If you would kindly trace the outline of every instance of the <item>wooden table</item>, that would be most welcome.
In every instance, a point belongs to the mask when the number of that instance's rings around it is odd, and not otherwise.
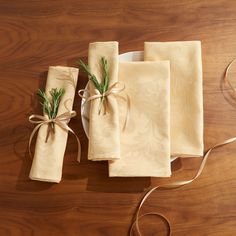
[[[169,180],[154,178],[108,178],[107,162],[91,162],[87,160],[87,139],[82,128],[80,116],[71,121],[71,126],[78,133],[82,143],[82,161],[79,165],[76,161],[76,143],[73,137],[69,137],[63,172],[63,181],[59,184],[54,184],[32,181],[28,177],[31,164],[27,151],[28,139],[33,127],[28,121],[28,115],[41,112],[34,94],[37,89],[44,86],[49,65],[66,65],[73,66],[76,59],[80,57],[86,57],[89,42],[119,40],[121,53],[134,50],[142,50],[144,41],[202,40],[204,78],[205,145],[206,149],[215,143],[236,135],[236,103],[223,96],[221,80],[225,67],[236,55],[236,2],[219,0],[211,1],[188,0],[180,1],[133,0],[103,1],[90,0],[84,1],[69,0],[27,1],[0,1],[0,127],[0,235],[34,235],[45,236],[49,235],[114,236],[126,236],[137,206],[146,189],[164,182],[191,178],[197,169],[201,159],[195,158],[176,161],[173,166],[173,177]],[[158,211],[166,215],[171,220],[173,235],[208,235],[231,236],[236,234],[236,142],[216,150],[209,160],[200,178],[192,184],[176,190],[160,191],[153,194],[144,207],[144,211]],[[148,217],[141,222],[141,227],[145,236],[158,235],[166,235],[166,227],[158,218]],[[87,79],[80,75],[78,89],[84,88]],[[78,95],[75,100],[75,109],[80,112],[80,100]]]

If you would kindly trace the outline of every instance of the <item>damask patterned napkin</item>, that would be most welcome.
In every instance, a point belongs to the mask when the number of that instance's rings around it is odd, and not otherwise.
[[[63,160],[67,142],[68,132],[59,127],[55,124],[55,134],[50,136],[46,144],[45,142],[45,138],[47,134],[47,124],[40,127],[37,137],[35,151],[32,165],[29,177],[33,180],[43,181],[48,182],[55,182],[57,183],[61,181]],[[79,70],[77,68],[56,66],[50,66],[49,68],[46,86],[45,90],[48,94],[51,89],[56,88],[60,89],[61,88],[65,90],[65,92],[61,100],[58,111],[58,116],[68,111],[67,109],[72,110],[74,98],[78,75]]]
[[[181,41],[179,42],[146,42],[144,52],[144,61],[153,61],[170,60],[171,92],[170,91],[171,100],[170,98],[171,103],[170,107],[171,111],[170,124],[171,146],[171,156],[203,156],[203,101],[202,76],[201,41]]]
[[[94,161],[107,160],[111,160],[120,158],[120,139],[119,116],[117,100],[115,96],[111,95],[107,97],[108,110],[106,114],[98,114],[100,99],[98,99],[91,101],[90,111],[89,132],[89,138],[88,159]],[[91,72],[95,75],[99,82],[103,82],[103,74],[101,64],[101,57],[105,57],[108,61],[109,77],[109,87],[118,81],[118,42],[96,42],[94,43],[90,43],[89,48],[88,62]],[[95,94],[95,88],[91,82],[89,82],[90,95]]]
[[[121,152],[121,157],[119,160],[109,161],[109,177],[120,176],[128,177],[137,176],[169,177],[171,175],[170,162],[170,136],[169,132],[170,107],[170,70],[168,61],[161,61],[159,62],[123,62],[119,64],[119,81],[124,82],[126,87],[126,92],[129,96],[131,101],[131,106],[129,122],[124,132],[120,132]],[[121,125],[124,121],[126,112],[126,103],[122,100],[118,99],[119,103],[120,119]]]

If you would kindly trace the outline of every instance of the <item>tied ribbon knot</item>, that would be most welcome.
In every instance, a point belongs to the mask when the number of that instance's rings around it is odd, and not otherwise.
[[[124,93],[125,97],[118,95],[125,90],[125,84],[120,82],[115,82],[117,83],[112,84],[107,90],[101,94],[96,88],[95,90],[95,94],[90,96],[89,97],[85,95],[85,93],[89,93],[89,90],[87,89],[82,89],[78,91],[79,96],[83,99],[85,100],[84,105],[88,102],[90,102],[97,99],[100,99],[100,102],[98,112],[99,116],[101,114],[101,110],[103,106],[104,108],[104,115],[106,114],[108,106],[107,107],[107,102],[106,98],[111,95],[117,96],[117,97],[121,98],[126,101],[127,106],[124,124],[123,126],[123,130],[125,129],[129,119],[130,107],[130,98],[128,94],[126,93]]]
[[[29,116],[29,122],[33,124],[37,124],[31,133],[28,145],[30,157],[32,158],[31,145],[32,140],[35,135],[35,134],[40,127],[44,125],[48,125],[48,129],[46,139],[45,141],[46,143],[50,132],[55,132],[54,127],[56,125],[57,125],[62,129],[66,131],[71,132],[75,137],[77,141],[78,150],[77,159],[80,163],[81,150],[81,146],[80,141],[78,137],[75,133],[68,125],[70,119],[76,116],[76,112],[74,111],[68,111],[52,119],[49,119],[48,116],[44,116],[35,114]],[[54,128],[49,128],[49,127],[53,127]]]

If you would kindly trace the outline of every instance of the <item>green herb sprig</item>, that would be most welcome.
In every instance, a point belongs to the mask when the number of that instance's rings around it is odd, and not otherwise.
[[[91,71],[88,65],[81,60],[78,60],[77,62],[82,70],[87,74],[89,79],[93,84],[98,91],[102,94],[108,90],[109,83],[108,68],[108,63],[105,57],[101,57],[101,63],[103,70],[103,80],[100,84],[98,81],[96,77]]]
[[[77,62],[82,70],[86,73],[89,79],[93,84],[94,86],[99,92],[102,95],[108,90],[109,86],[109,82],[108,67],[108,63],[105,57],[101,57],[101,64],[103,71],[103,80],[100,84],[96,77],[91,71],[88,65],[83,62],[82,60],[78,60]],[[107,100],[105,96],[103,96],[101,98],[101,102],[100,102],[98,114],[100,114],[102,106],[102,104],[106,104],[104,103],[108,101]],[[104,115],[106,112],[106,105],[104,105]]]
[[[61,99],[65,92],[65,91],[66,90],[62,89],[52,88],[49,93],[50,97],[43,91],[39,89],[37,93],[37,94],[42,101],[40,102],[42,106],[43,110],[43,113],[47,115],[50,120],[56,118],[58,111],[59,106]],[[48,128],[47,135],[45,141],[46,143],[51,132],[55,133],[55,129],[53,121],[48,124]]]

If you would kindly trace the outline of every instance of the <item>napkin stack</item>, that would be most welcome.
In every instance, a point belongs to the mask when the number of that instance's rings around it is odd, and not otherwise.
[[[57,125],[55,125],[55,134],[50,136],[46,144],[45,142],[45,138],[47,134],[47,125],[42,125],[39,130],[37,137],[35,151],[32,165],[29,177],[34,180],[59,183],[61,181],[62,173],[62,168],[65,150],[68,136],[68,132],[63,129]],[[54,66],[50,66],[49,68],[46,86],[45,90],[48,95],[51,89],[56,88],[60,89],[61,88],[65,90],[65,92],[61,100],[58,110],[58,116],[64,113],[72,110],[74,98],[78,75],[79,70],[77,68],[69,67]]]
[[[126,103],[113,95],[109,95],[109,115],[101,116],[97,115],[97,108],[96,101],[92,102],[90,113],[89,142],[89,159],[94,160],[109,160],[109,176],[144,176],[167,177],[171,175],[171,167],[170,169],[171,156],[177,156],[186,157],[203,155],[203,109],[202,76],[201,45],[200,41],[188,41],[184,42],[167,42],[163,43],[153,42],[149,42],[145,43],[143,62],[118,62],[118,42],[112,42],[94,43],[89,45],[89,65],[93,73],[100,79],[102,75],[98,65],[100,56],[107,57],[111,83],[118,81],[125,83],[126,88],[125,92],[130,98],[131,106],[128,125],[123,132],[120,128],[125,118]]]
[[[106,96],[107,110],[105,114],[98,112],[101,104],[101,98],[90,100],[89,127],[89,136],[88,159],[94,161],[108,160],[109,166],[109,177],[139,177],[143,176],[162,177],[169,177],[171,173],[171,158],[176,156],[180,157],[203,156],[203,103],[201,45],[200,41],[186,41],[184,42],[146,42],[144,46],[144,60],[137,62],[119,62],[119,56],[118,42],[97,42],[89,44],[88,62],[91,73],[95,75],[99,83],[104,81],[101,60],[102,56],[108,61],[109,88],[118,83],[125,85],[125,90],[110,94]],[[60,183],[62,172],[62,168],[68,133],[59,126],[55,124],[55,134],[50,136],[46,144],[45,140],[48,126],[44,124],[40,127],[37,137],[33,161],[29,177],[34,180]],[[49,67],[46,90],[47,95],[52,88],[64,89],[65,93],[62,97],[58,111],[58,116],[72,110],[79,69],[70,67]],[[97,91],[93,84],[89,81],[89,96],[96,95]],[[127,117],[129,121],[123,131],[122,128]],[[131,105],[127,106],[129,99]]]

